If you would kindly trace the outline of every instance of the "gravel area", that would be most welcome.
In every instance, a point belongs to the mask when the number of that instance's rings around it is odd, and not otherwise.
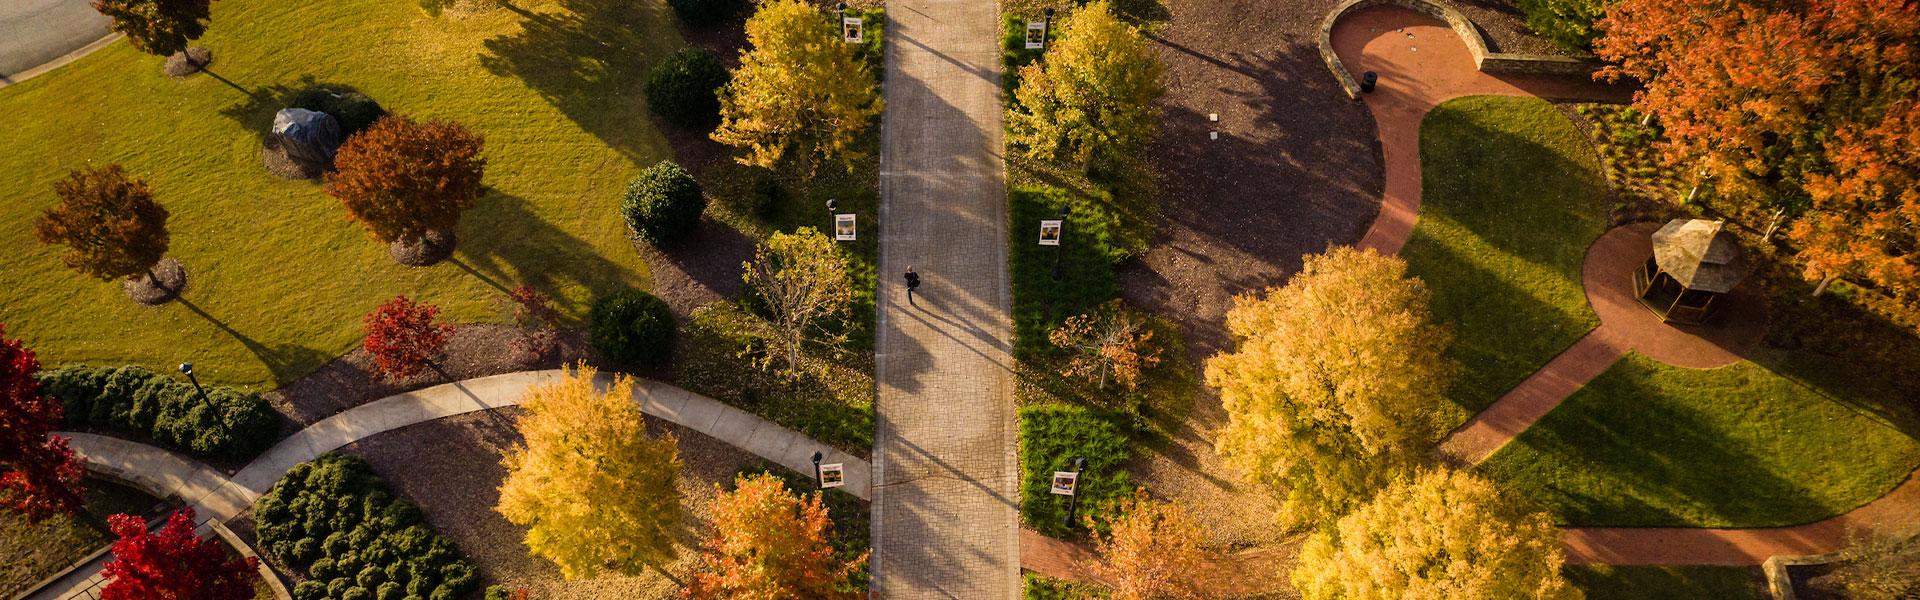
[[[1451,0],[1451,4],[1463,12],[1477,25],[1491,50],[1497,52],[1534,54],[1573,55],[1547,39],[1534,35],[1525,23],[1525,16],[1513,0]]]
[[[380,434],[345,447],[344,451],[364,457],[395,492],[421,505],[430,523],[472,558],[489,583],[527,589],[532,597],[546,599],[678,598],[679,586],[652,572],[636,577],[609,576],[579,581],[564,581],[552,563],[530,555],[522,542],[526,531],[493,511],[505,473],[499,462],[504,451],[521,440],[510,424],[519,409],[510,408],[442,419]],[[681,557],[669,570],[683,579],[697,560],[697,545],[711,529],[708,506],[716,495],[715,485],[729,481],[738,468],[761,464],[757,457],[698,433],[649,417],[650,433],[670,432],[679,439],[684,468],[679,486],[687,513]]]

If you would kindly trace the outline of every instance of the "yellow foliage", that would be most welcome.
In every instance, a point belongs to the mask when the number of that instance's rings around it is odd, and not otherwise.
[[[873,74],[865,64],[855,59],[849,46],[840,39],[835,25],[816,8],[799,0],[773,0],[763,4],[745,25],[751,50],[742,51],[741,64],[720,94],[722,123],[710,136],[716,141],[749,150],[740,163],[772,168],[792,149],[850,163],[862,156],[853,149],[860,134],[883,109]]]
[[[1559,532],[1545,513],[1530,511],[1522,501],[1502,493],[1488,481],[1465,472],[1433,470],[1393,485],[1340,521],[1335,532],[1316,534],[1304,547],[1292,579],[1307,600],[1577,600],[1583,595],[1559,574],[1564,561]]]
[[[1230,420],[1217,442],[1218,450],[1232,464],[1276,491],[1284,500],[1281,520],[1288,525],[1327,524],[1388,482],[1426,463],[1433,444],[1465,415],[1442,395],[1457,368],[1441,354],[1451,338],[1449,331],[1430,322],[1428,290],[1420,279],[1406,277],[1404,260],[1340,246],[1307,259],[1285,287],[1269,289],[1264,298],[1240,296],[1227,317],[1228,330],[1240,341],[1235,351],[1210,358],[1205,371],[1209,385],[1218,388]]]
[[[1015,91],[1016,106],[1009,116],[1009,141],[1023,147],[1030,157],[1051,160],[1071,160],[1082,164],[1131,157],[1144,148],[1158,131],[1159,110],[1153,104],[1164,91],[1158,80],[1163,67],[1141,33],[1115,15],[1109,2],[1099,0],[1078,8],[1062,27],[1059,38],[1051,43],[1043,59],[1020,70],[1020,85]]]
[[[1110,534],[1103,536],[1096,535],[1095,544],[1100,560],[1094,566],[1095,573],[1112,582],[1112,600],[1194,600],[1208,597],[1209,582],[1195,580],[1213,554],[1200,545],[1204,537],[1200,525],[1178,504],[1150,500],[1143,488],[1137,488],[1133,497],[1119,501],[1114,517],[1109,521]],[[1089,529],[1096,530],[1089,517]]]
[[[682,465],[677,455],[677,440],[670,434],[648,437],[643,414],[633,397],[633,379],[616,375],[603,391],[595,369],[581,364],[556,380],[531,389],[521,406],[524,413],[515,423],[526,444],[512,450],[502,461],[508,472],[496,510],[513,523],[530,527],[524,541],[532,553],[555,563],[567,579],[587,578],[603,571],[636,576],[649,566],[659,568],[675,556],[673,541],[683,513],[675,484]]]

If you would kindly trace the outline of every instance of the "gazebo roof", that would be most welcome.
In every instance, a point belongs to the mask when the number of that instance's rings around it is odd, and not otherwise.
[[[1746,276],[1746,265],[1732,234],[1724,230],[1724,221],[1674,219],[1652,234],[1654,257],[1661,271],[1667,273],[1683,286],[1691,290],[1721,293],[1729,291]]]

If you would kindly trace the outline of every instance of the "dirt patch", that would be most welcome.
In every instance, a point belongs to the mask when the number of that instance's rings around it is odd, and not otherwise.
[[[500,456],[521,439],[510,424],[519,411],[516,407],[441,419],[382,434],[348,445],[344,451],[364,457],[395,492],[420,505],[430,523],[472,558],[488,582],[528,590],[533,598],[677,598],[678,586],[652,571],[637,577],[606,576],[580,581],[565,581],[551,562],[529,555],[523,542],[526,531],[492,510],[506,472],[500,465]],[[680,440],[680,456],[685,465],[678,485],[687,514],[681,556],[669,569],[683,579],[696,561],[698,541],[711,532],[709,505],[716,495],[715,485],[728,482],[739,468],[761,464],[757,457],[698,433],[648,416],[650,433],[670,432]]]

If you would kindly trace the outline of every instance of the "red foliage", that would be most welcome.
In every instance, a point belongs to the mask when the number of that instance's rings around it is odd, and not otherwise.
[[[484,138],[453,122],[434,120],[419,122],[397,115],[389,115],[346,141],[335,156],[335,171],[327,175],[327,193],[342,201],[352,219],[367,227],[372,235],[383,242],[415,242],[431,231],[454,229],[461,215],[485,192],[481,182],[486,161],[479,157]]]
[[[199,538],[194,532],[194,510],[186,507],[170,516],[166,526],[157,532],[148,532],[144,519],[119,513],[109,518],[110,529],[119,537],[110,547],[114,558],[104,566],[104,576],[108,583],[101,593],[102,600],[247,600],[254,597],[252,579],[258,560],[251,558],[231,558],[225,545],[216,540]]]
[[[415,374],[425,367],[428,360],[442,352],[452,327],[434,322],[439,307],[429,304],[421,304],[403,295],[387,302],[365,317],[366,336],[362,346],[374,357],[377,369],[391,379],[399,379]]]
[[[0,501],[36,519],[55,513],[76,513],[84,503],[80,483],[83,472],[82,464],[68,446],[68,439],[51,434],[63,417],[61,405],[41,395],[34,375],[41,367],[35,355],[18,341],[4,338],[4,325],[0,323]]]
[[[512,308],[512,320],[521,330],[522,335],[512,343],[514,350],[530,361],[539,361],[551,354],[558,346],[557,325],[560,313],[552,306],[551,298],[529,285],[523,284],[510,291],[508,295]]]

